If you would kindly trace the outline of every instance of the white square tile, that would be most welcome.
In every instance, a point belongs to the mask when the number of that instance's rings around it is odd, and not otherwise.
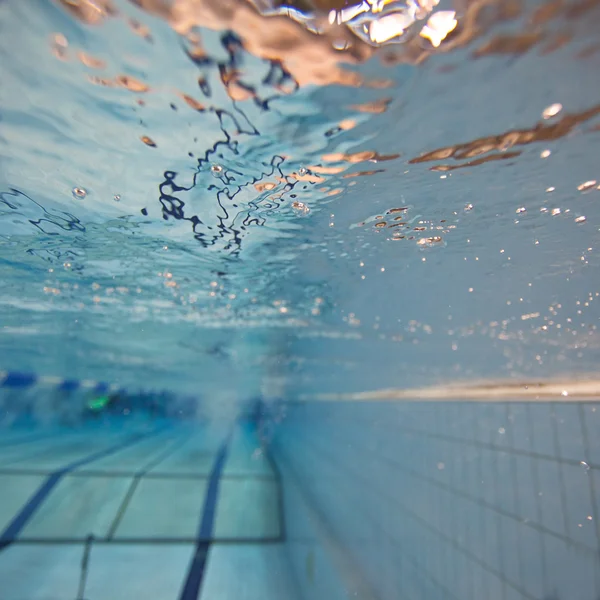
[[[489,410],[489,416],[491,427],[489,442],[497,446],[505,448],[509,446],[509,439],[507,433],[511,426],[511,423],[508,417],[508,410],[506,404],[498,402],[490,403]]]
[[[503,575],[510,581],[518,586],[522,585],[520,567],[520,560],[522,549],[520,542],[520,537],[519,524],[513,519],[499,515],[498,517],[500,540],[503,570]]]
[[[596,575],[600,569],[600,562],[597,554],[577,551],[562,541],[552,536],[544,535],[544,543],[548,564],[548,582],[547,589],[555,592],[558,598],[577,598],[577,600],[597,600],[600,590],[596,590]]]
[[[514,456],[506,452],[499,451],[495,453],[495,497],[494,504],[501,510],[514,515],[516,511],[515,504],[515,491],[514,487],[516,466]]]
[[[541,459],[534,459],[538,469],[539,489],[538,502],[540,503],[542,511],[542,523],[545,527],[566,537],[567,533],[565,522],[565,513],[566,507],[563,507],[560,471],[560,465],[556,461]]]
[[[503,600],[504,595],[503,592],[503,585],[501,580],[492,572],[485,570],[484,569],[483,574],[484,585],[486,590],[485,596],[484,596],[486,600]],[[496,567],[496,565],[492,565],[492,567]]]
[[[457,552],[456,557],[456,561],[457,575],[455,579],[455,587],[454,596],[463,600],[472,600],[472,589],[473,585],[472,578],[472,571],[474,567],[473,561],[462,552]],[[438,593],[437,597],[443,598]]]
[[[80,577],[81,565],[84,549],[83,545],[53,545],[13,544],[0,553],[0,599],[5,600],[59,600],[66,599],[71,600],[76,598]]]
[[[208,476],[212,470],[219,448],[219,444],[209,438],[205,439],[199,434],[177,449],[148,472],[154,474],[183,475]]]
[[[79,538],[83,539],[92,534],[98,537],[106,536],[131,483],[131,478],[90,477],[67,475],[61,479],[31,518],[21,534],[21,538]]]
[[[531,451],[533,445],[533,441],[531,437],[527,407],[524,403],[510,403],[508,410],[508,419],[509,429],[507,429],[507,434],[512,441],[513,448],[524,451]]]
[[[91,551],[84,597],[93,600],[135,600],[140,599],[155,600],[177,600],[188,572],[189,565],[195,549],[193,544],[136,545],[111,543],[94,545]]]
[[[497,481],[496,474],[497,452],[492,450],[481,448],[479,452],[481,463],[478,482],[479,483],[477,496],[492,506],[496,506],[496,487]]]
[[[541,533],[532,527],[525,525],[521,525],[520,531],[521,549],[522,547],[521,556],[522,566],[521,571],[523,575],[523,587],[530,595],[536,598],[542,597],[544,592],[546,583],[545,578],[544,566],[545,556],[543,552],[543,538]]]
[[[532,449],[535,453],[553,457],[557,455],[557,450],[554,439],[554,423],[556,420],[555,407],[553,404],[541,403],[530,403],[528,406],[530,417],[530,421],[533,432],[533,445]]]
[[[495,424],[493,418],[492,410],[489,403],[483,402],[472,402],[472,410],[475,416],[474,425],[474,439],[485,444],[489,444],[492,439],[492,432]]]
[[[201,521],[207,483],[206,479],[162,479],[142,478],[135,491],[116,530],[115,539],[126,538],[144,539],[161,538],[169,538],[192,539],[197,537],[199,525]]]
[[[517,477],[516,485],[517,497],[516,499],[518,506],[519,517],[523,520],[538,521],[538,517],[539,497],[535,486],[534,471],[534,461],[538,460],[526,455],[516,455],[516,469]]]
[[[600,471],[594,469],[589,472],[591,479],[591,485],[594,490],[594,505],[597,517],[596,518],[598,530],[600,535]]]
[[[222,479],[220,484],[214,534],[217,539],[234,538],[273,538],[280,535],[279,518],[280,518],[277,485],[269,480],[253,479]]]
[[[200,600],[232,599],[239,600],[294,600],[298,599],[284,545],[216,545],[211,546],[208,558],[207,569],[201,591]],[[311,573],[315,568],[314,561],[306,566]]]
[[[580,413],[581,406],[577,403],[557,404],[554,409],[556,414],[558,446],[561,457],[578,461],[585,460],[585,454],[583,433],[581,424]]]
[[[584,544],[594,551],[598,552],[597,525],[593,520],[594,512],[592,501],[592,473],[579,465],[561,464],[561,468],[566,498],[566,514],[569,534],[569,538]]]
[[[588,458],[589,462],[600,466],[600,435],[597,434],[600,430],[600,403],[590,403],[588,404],[583,404],[584,422],[587,440],[588,450],[589,453]]]
[[[500,546],[501,542],[498,521],[498,515],[490,509],[483,508],[483,537],[484,543],[482,548],[483,552],[478,557],[487,565],[492,568],[496,568],[499,564],[500,552]]]
[[[30,475],[0,475],[0,532],[2,532],[10,523],[45,480],[46,476]]]
[[[488,598],[488,591],[484,583],[486,571],[478,564],[473,564],[470,573],[473,595],[474,600]]]

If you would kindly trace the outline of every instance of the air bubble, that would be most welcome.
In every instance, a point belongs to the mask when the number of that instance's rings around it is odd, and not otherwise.
[[[555,103],[545,108],[542,114],[543,118],[545,119],[549,119],[557,115],[563,108],[562,104],[558,103]]]
[[[76,188],[73,188],[72,193],[75,198],[82,199],[86,197],[87,195],[87,190],[83,188],[78,187],[74,187]]]
[[[467,211],[467,212],[472,210],[473,208],[473,204],[469,203],[465,205],[464,210]]]
[[[298,170],[298,174],[301,176],[303,176],[307,174],[308,172],[308,170],[304,167],[300,167]]]
[[[119,202],[121,200],[121,196],[119,194],[115,194],[113,198],[113,199],[115,202]]]
[[[435,245],[440,244],[444,241],[443,240],[441,236],[432,236],[430,237],[422,238],[417,241],[417,245],[423,247],[430,247]]]
[[[221,165],[217,164],[213,164],[212,166],[211,164],[211,172],[214,176],[218,176],[219,174],[223,172],[223,168]]]

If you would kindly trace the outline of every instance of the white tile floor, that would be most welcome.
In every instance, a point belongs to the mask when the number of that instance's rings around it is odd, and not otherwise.
[[[128,545],[109,544],[93,547],[91,551],[85,593],[85,597],[91,600],[131,600],[136,599],[177,600],[194,550],[194,544],[144,545]]]
[[[250,539],[275,538],[280,535],[279,524],[278,487],[273,479],[230,479],[224,478],[220,485],[219,500],[215,525],[215,538],[220,539],[249,538]]]
[[[153,479],[143,478],[139,483],[125,511],[122,519],[116,530],[115,539],[130,538],[172,538],[193,539],[197,534],[207,483],[207,479]]]
[[[46,477],[38,475],[4,474],[0,476],[0,531],[3,531],[26,502],[31,497],[44,481]]]
[[[22,532],[21,538],[26,539],[33,538],[37,539],[76,538],[83,540],[89,535],[105,538],[130,485],[130,478],[98,477],[81,477],[67,475],[60,481],[33,515]]]
[[[79,585],[86,540],[91,533],[100,540],[91,544],[84,598],[91,600],[128,600],[141,597],[157,600],[177,600],[188,573],[214,463],[224,438],[222,430],[182,429],[165,431],[96,458],[94,454],[118,446],[131,438],[131,433],[68,432],[16,445],[0,445],[0,534],[36,493],[52,473],[87,458],[92,460],[62,475],[18,533],[17,541],[0,552],[0,600],[75,600]],[[228,543],[214,543],[209,552],[201,594],[201,599],[230,598],[256,600],[273,597],[295,600],[280,544],[272,543],[280,535],[279,492],[274,472],[250,431],[240,426],[233,433],[219,482],[212,537]],[[240,568],[249,569],[243,586],[235,573]],[[258,542],[236,544],[238,537]]]
[[[0,555],[0,599],[5,600],[57,600],[65,598],[70,600],[76,598],[80,576],[83,545],[36,545],[16,544],[4,549]]]
[[[267,545],[214,545],[209,553],[207,570],[199,600],[233,599],[238,600],[264,600],[268,599],[289,600],[299,600],[289,575],[289,565],[281,544]]]
[[[143,598],[154,600],[178,600],[195,549],[193,544],[112,544],[92,545],[88,561],[84,598],[91,600],[129,600]],[[281,600],[298,600],[285,553],[281,544],[249,545],[215,544],[209,552],[205,575],[198,600],[264,600],[270,598]],[[0,561],[0,597],[4,600],[76,600],[80,581],[82,560],[85,549],[84,545],[49,545],[14,545],[5,550]]]

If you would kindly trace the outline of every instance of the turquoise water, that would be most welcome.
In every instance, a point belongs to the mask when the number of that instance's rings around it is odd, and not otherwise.
[[[599,599],[598,456],[599,265],[596,252],[600,220],[598,2],[487,2],[293,3],[191,1],[3,0],[0,8],[0,600],[136,598],[447,599]]]

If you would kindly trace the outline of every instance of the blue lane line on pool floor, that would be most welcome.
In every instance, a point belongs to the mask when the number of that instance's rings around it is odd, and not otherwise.
[[[17,515],[13,519],[0,535],[0,552],[13,542],[22,531],[37,510],[63,477],[63,476],[80,467],[120,451],[164,430],[164,427],[151,432],[139,434],[119,444],[98,452],[74,462],[50,474],[34,494],[29,499]]]
[[[233,434],[233,430],[227,436],[219,450],[210,474],[202,512],[202,516],[198,532],[198,539],[194,553],[179,600],[198,600],[206,569],[206,565],[214,530],[220,480],[227,457]]]

